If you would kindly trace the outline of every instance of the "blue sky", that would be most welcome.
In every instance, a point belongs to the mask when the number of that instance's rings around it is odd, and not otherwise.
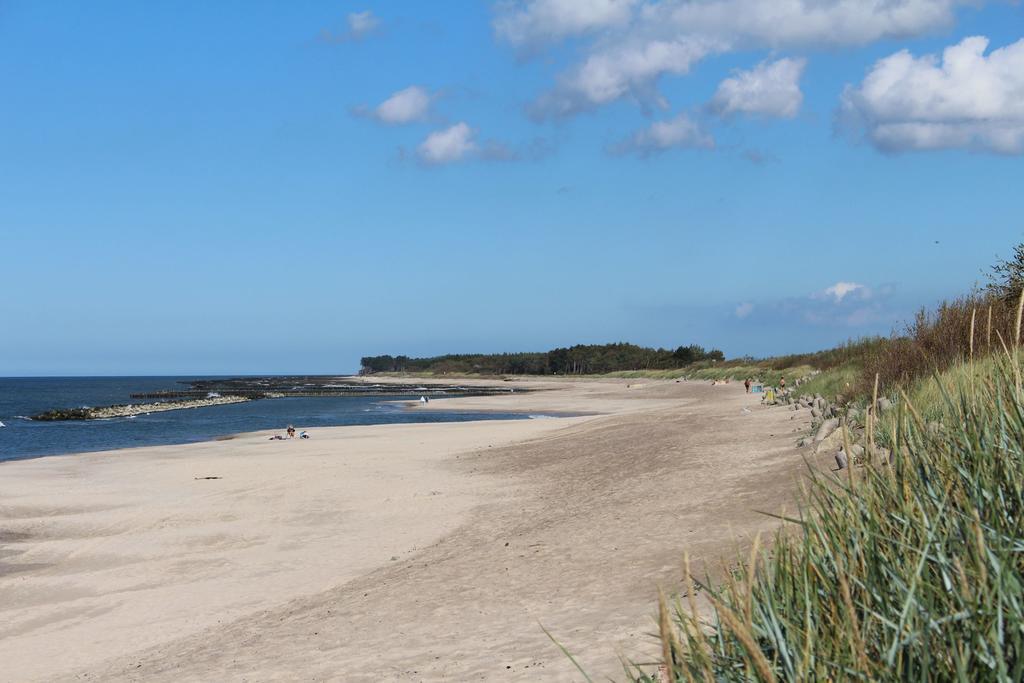
[[[489,2],[0,2],[0,375],[324,372],[355,371],[360,355],[514,351],[621,340],[659,346],[699,343],[736,355],[806,351],[865,334],[889,333],[918,308],[969,290],[987,267],[1024,238],[1024,9],[1019,3],[942,0],[531,0]]]

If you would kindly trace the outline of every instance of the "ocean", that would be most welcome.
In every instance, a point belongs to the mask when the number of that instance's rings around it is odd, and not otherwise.
[[[427,411],[410,410],[390,402],[419,396],[362,397],[294,397],[258,400],[244,403],[169,411],[134,417],[84,421],[42,422],[28,420],[29,416],[53,409],[141,402],[130,398],[130,394],[182,389],[182,383],[202,377],[146,377],[0,378],[0,421],[7,426],[0,428],[0,461],[21,459],[50,455],[204,441],[236,433],[273,429],[283,430],[290,424],[315,436],[315,428],[326,426],[465,421],[488,419],[525,419],[530,416],[512,413],[489,413],[435,410]]]

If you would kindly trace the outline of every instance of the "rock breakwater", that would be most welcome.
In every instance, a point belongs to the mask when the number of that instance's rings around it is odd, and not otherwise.
[[[107,419],[122,417],[132,417],[149,413],[239,403],[251,400],[251,398],[240,396],[220,396],[149,403],[128,404],[99,407],[88,407],[52,410],[30,417],[33,421],[47,421]]]

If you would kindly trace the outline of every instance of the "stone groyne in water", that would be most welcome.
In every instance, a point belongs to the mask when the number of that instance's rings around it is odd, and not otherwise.
[[[46,421],[89,420],[132,417],[149,413],[230,404],[253,400],[296,397],[393,397],[424,396],[434,398],[465,396],[487,396],[530,390],[507,386],[493,385],[489,386],[440,383],[423,380],[413,383],[377,383],[359,378],[332,376],[272,376],[178,381],[184,387],[177,389],[131,393],[130,399],[159,399],[158,401],[105,406],[55,409],[32,416],[31,420]]]
[[[148,403],[116,405],[100,407],[86,407],[52,410],[30,417],[36,421],[52,421],[106,419],[122,417],[131,417],[149,413],[239,403],[253,399],[241,396],[217,396],[210,397]]]

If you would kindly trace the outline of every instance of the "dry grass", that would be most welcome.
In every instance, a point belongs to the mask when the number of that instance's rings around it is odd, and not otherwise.
[[[981,358],[1001,350],[1004,344],[1013,345],[1019,336],[1019,306],[994,297],[975,294],[945,303],[932,313],[919,312],[902,336],[894,337],[868,351],[863,357],[860,390],[865,394],[877,373],[883,392],[890,392],[974,358]]]

